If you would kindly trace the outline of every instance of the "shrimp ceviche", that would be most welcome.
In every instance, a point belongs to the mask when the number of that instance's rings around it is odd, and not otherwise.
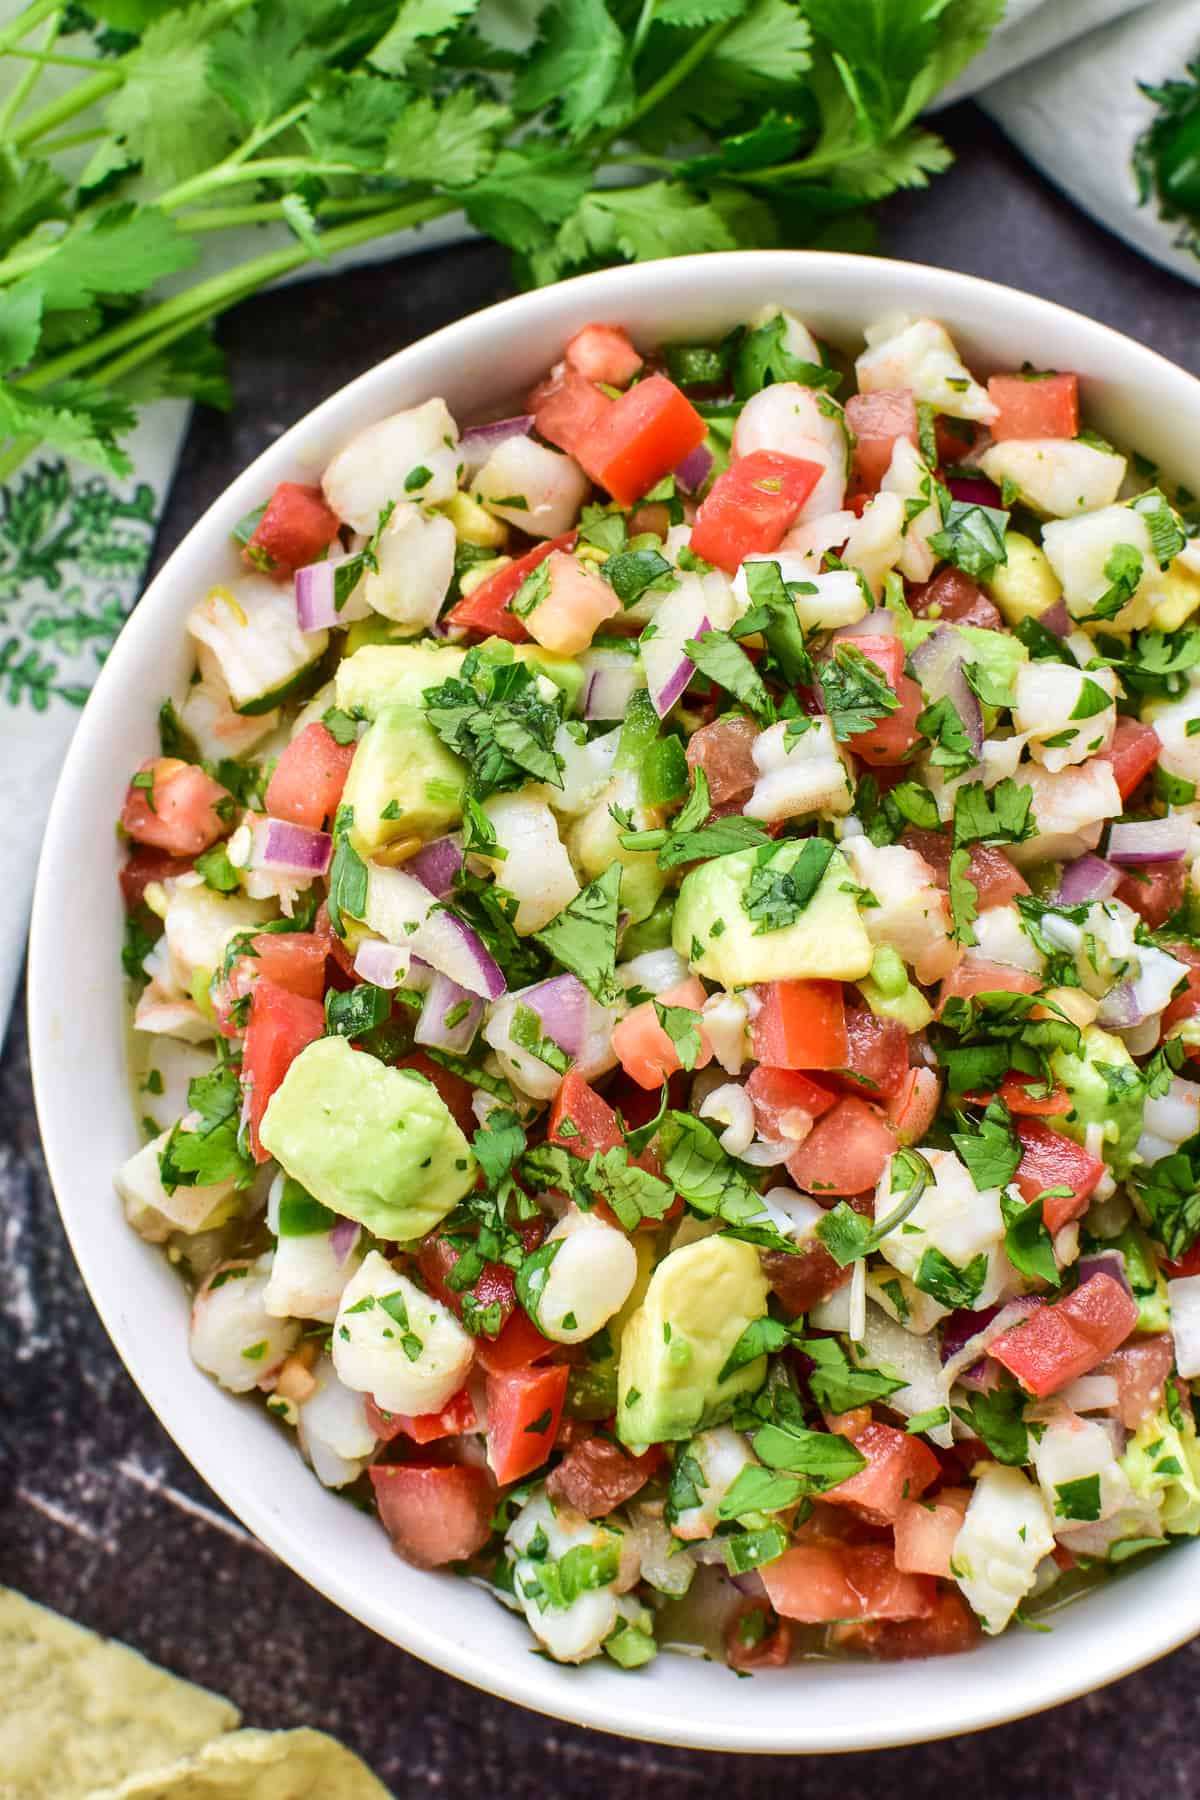
[[[883,318],[854,362],[817,342],[798,316],[774,306],[715,341],[640,349],[616,326],[581,329],[517,415],[464,428],[439,397],[380,420],[339,448],[317,487],[283,481],[246,520],[186,620],[195,673],[161,709],[161,751],[134,772],[121,813],[138,1107],[149,1139],[115,1178],[130,1226],[172,1260],[191,1289],[191,1357],[230,1393],[260,1396],[321,1482],[374,1512],[401,1558],[483,1582],[555,1660],[645,1666],[661,1647],[700,1649],[743,1671],[831,1653],[895,1659],[962,1650],[1200,1526],[1200,1458],[1192,1404],[1200,1349],[1200,542],[1193,496],[1082,424],[1077,376],[1028,366],[980,380],[933,318]]]

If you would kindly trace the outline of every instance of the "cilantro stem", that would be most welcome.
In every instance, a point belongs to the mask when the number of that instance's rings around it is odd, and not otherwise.
[[[33,112],[12,132],[10,141],[17,147],[22,147],[88,109],[121,85],[124,78],[118,66],[96,73],[68,90],[62,95]]]
[[[4,53],[17,44],[50,15],[59,10],[61,0],[33,0],[33,4],[28,7],[0,32],[0,53]]]
[[[65,134],[39,146],[39,155],[49,157],[61,151],[94,141],[109,136],[107,129],[101,125]]]
[[[658,0],[644,0],[634,31],[630,56],[632,62],[640,52],[653,20]]]
[[[111,63],[99,58],[80,57],[64,53],[54,52],[48,49],[32,50],[12,46],[4,53],[10,56],[35,63],[87,70],[111,69]]]
[[[6,131],[29,97],[41,76],[43,65],[35,61],[14,85],[0,110],[0,134]],[[51,16],[43,50],[48,51],[56,40],[61,26],[61,13],[56,13]]]
[[[6,481],[11,473],[37,448],[40,440],[31,433],[15,438],[7,451],[0,453],[0,484]]]
[[[671,68],[641,96],[632,113],[629,123],[634,124],[657,106],[701,63],[734,23],[734,18],[718,21],[703,32]]]
[[[264,285],[313,261],[316,254],[298,241],[210,278],[149,308],[81,345],[40,366],[17,389],[41,390],[116,351],[152,339],[155,353],[168,342]],[[337,227],[322,234],[321,248],[330,255],[455,210],[458,202],[443,196],[434,196]],[[141,354],[135,359],[121,359],[122,374],[145,358]]]
[[[279,221],[284,218],[282,201],[264,201],[224,207],[201,208],[183,213],[178,221],[188,232],[204,232],[253,224]],[[365,215],[381,211],[394,203],[396,196],[392,190],[375,194],[326,199],[317,203],[313,210],[317,217],[348,217]]]
[[[298,179],[302,177],[355,175],[361,172],[351,163],[320,163],[300,154],[288,157],[262,158],[243,164],[222,164],[173,190],[157,202],[162,210],[170,212],[213,191],[232,186],[253,184],[268,179]]]
[[[312,99],[299,103],[273,120],[257,128],[225,158],[211,169],[178,184],[159,197],[157,203],[163,210],[170,211],[201,197],[212,188],[229,184],[234,180],[249,180],[276,172],[267,166],[268,158],[247,167],[258,150],[304,116],[313,104]],[[289,159],[291,165],[304,165],[303,173],[317,172],[316,166],[307,163],[303,156]],[[332,172],[347,173],[343,165]],[[294,168],[290,167],[284,173],[291,174]]]

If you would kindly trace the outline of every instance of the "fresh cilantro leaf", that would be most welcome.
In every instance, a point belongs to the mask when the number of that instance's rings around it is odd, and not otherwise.
[[[694,1068],[702,1047],[702,1041],[697,1022],[699,1015],[688,1007],[666,1005],[655,1000],[654,1009],[659,1023],[670,1039],[674,1047],[682,1069],[689,1072]]]
[[[519,114],[533,114],[550,105],[570,141],[579,141],[597,122],[621,123],[632,101],[625,36],[602,0],[557,0],[541,14],[539,39],[532,48],[513,93],[513,106]],[[624,105],[619,96],[624,88]]]
[[[575,974],[602,1005],[610,1005],[620,992],[615,976],[619,896],[622,867],[615,861],[533,937],[564,968]]]
[[[632,606],[647,592],[669,591],[679,584],[671,563],[658,551],[652,548],[640,549],[620,550],[608,557],[600,569],[601,577],[611,586],[625,608]]]
[[[948,1309],[953,1310],[972,1307],[982,1291],[988,1272],[988,1257],[983,1251],[960,1268],[936,1248],[930,1247],[924,1251],[914,1277],[914,1285]]]
[[[969,878],[970,852],[965,848],[959,847],[952,851],[948,872],[949,894],[952,919],[952,935],[958,943],[972,945],[978,942],[973,928],[978,915],[978,889]]]
[[[388,30],[370,52],[369,60],[374,67],[389,75],[403,74],[413,62],[429,54],[430,40],[443,37],[459,28],[464,20],[477,10],[480,0],[403,0]]]
[[[981,1191],[995,1187],[1007,1187],[1014,1177],[1023,1152],[1007,1106],[1001,1101],[993,1101],[988,1106],[978,1126],[972,1129],[962,1120],[962,1130],[951,1133],[951,1140],[967,1168],[976,1187]]]
[[[829,1432],[812,1430],[790,1422],[777,1421],[763,1425],[752,1436],[752,1446],[759,1460],[770,1469],[786,1471],[804,1478],[808,1493],[823,1493],[847,1480],[867,1466],[867,1460],[848,1439]]]
[[[1200,1135],[1189,1139],[1175,1152],[1149,1166],[1135,1169],[1132,1178],[1151,1232],[1171,1260],[1178,1260],[1187,1254],[1200,1237]]]
[[[507,109],[483,99],[477,91],[465,86],[447,95],[440,103],[428,95],[413,95],[391,128],[387,142],[385,167],[399,180],[434,183],[447,189],[463,188],[483,177],[495,160],[499,132],[512,121]]]
[[[239,1137],[242,1095],[237,1077],[231,1066],[219,1064],[210,1074],[191,1079],[188,1089],[189,1110],[197,1116],[195,1125],[176,1124],[159,1158],[161,1180],[166,1191],[171,1194],[177,1187],[208,1186],[230,1181],[239,1189],[249,1186],[258,1170],[255,1162],[240,1146]]]
[[[1033,791],[1028,785],[1018,786],[1012,778],[1004,777],[989,793],[982,782],[972,782],[959,787],[955,794],[953,830],[955,846],[963,846],[978,842],[993,844],[1022,842],[1034,834],[1037,825],[1031,817]]]
[[[1027,1277],[1058,1285],[1060,1278],[1051,1238],[1043,1217],[1044,1200],[1041,1196],[1030,1202],[1004,1193],[1001,1197],[1001,1212],[1006,1227],[1005,1238],[1006,1253],[1015,1268]]]
[[[727,633],[709,630],[703,633],[700,639],[686,641],[684,648],[698,670],[738,699],[762,722],[769,722],[773,715],[773,706],[761,677],[747,654]]]
[[[1081,1522],[1096,1522],[1101,1516],[1100,1474],[1087,1476],[1055,1485],[1055,1516]]]
[[[840,1413],[881,1400],[905,1386],[905,1382],[873,1368],[852,1365],[841,1342],[835,1337],[802,1339],[798,1347],[817,1364],[808,1374],[808,1382],[814,1398],[824,1412]]]
[[[1017,1387],[1000,1386],[991,1391],[973,1394],[965,1405],[954,1407],[954,1413],[986,1446],[997,1461],[1008,1466],[1021,1467],[1029,1462],[1028,1431],[1025,1422],[1025,1398]]]
[[[808,1491],[802,1477],[783,1472],[764,1469],[752,1464],[743,1468],[718,1504],[717,1513],[721,1520],[737,1519],[750,1514],[781,1512],[797,1504]]]
[[[948,696],[943,696],[918,714],[917,728],[931,743],[930,761],[943,770],[951,780],[977,765],[978,759],[956,707]]]
[[[899,708],[898,698],[877,666],[854,646],[843,642],[836,646],[833,656],[819,668],[817,677],[826,712],[829,716],[836,740],[842,742],[868,731]]]
[[[731,629],[730,635],[737,639],[758,631],[765,637],[772,667],[784,687],[810,686],[814,679],[813,667],[796,611],[796,594],[810,584],[783,582],[779,563],[752,559],[743,564],[751,605]]]
[[[325,997],[326,1034],[358,1039],[388,1020],[391,1013],[391,996],[388,991],[369,983],[361,983],[343,992],[330,989]]]
[[[1163,493],[1158,488],[1151,488],[1128,503],[1130,509],[1141,516],[1146,525],[1150,540],[1151,552],[1161,569],[1166,569],[1170,563],[1185,547],[1187,540],[1179,520]]]
[[[665,1181],[700,1216],[721,1218],[729,1235],[769,1248],[793,1252],[796,1246],[773,1226],[763,1211],[761,1199],[737,1164],[722,1148],[715,1133],[702,1121],[686,1113],[667,1111],[660,1128],[658,1145]]]
[[[836,392],[841,379],[836,370],[798,358],[786,348],[787,322],[780,313],[764,324],[747,332],[737,351],[734,367],[734,390],[738,399],[744,400],[775,382],[793,382],[812,388]],[[751,591],[752,603],[758,599]]]
[[[443,742],[468,764],[468,791],[478,800],[522,785],[527,777],[562,788],[562,760],[552,745],[561,717],[560,696],[549,702],[541,696],[533,670],[523,663],[493,664],[469,655],[459,675],[424,693],[424,704],[429,721]]]
[[[1111,620],[1119,614],[1137,590],[1143,576],[1144,562],[1142,551],[1129,543],[1119,543],[1114,546],[1104,565],[1104,577],[1111,584],[1095,602],[1090,612],[1083,617],[1087,620]]]
[[[765,1355],[782,1349],[792,1342],[792,1332],[788,1326],[767,1316],[750,1321],[730,1352],[718,1375],[718,1382],[725,1382],[736,1372]]]
[[[875,1251],[890,1232],[897,1229],[915,1209],[933,1178],[933,1170],[926,1158],[914,1150],[904,1149],[894,1155],[891,1162],[889,1195],[900,1194],[897,1204],[879,1221],[864,1217],[843,1201],[839,1201],[816,1226],[816,1235],[839,1267],[845,1267]]]
[[[1007,562],[1005,539],[1009,521],[1009,513],[977,503],[952,500],[947,510],[942,529],[930,535],[929,546],[934,552],[978,580],[988,580],[995,568]]]
[[[498,1106],[489,1112],[483,1125],[475,1133],[472,1140],[472,1148],[489,1190],[497,1190],[511,1172],[517,1160],[524,1154],[526,1141],[524,1131],[516,1113]]]
[[[514,1011],[510,1027],[510,1036],[515,1045],[546,1065],[560,1075],[566,1073],[570,1059],[558,1044],[543,1031],[542,1019],[534,1008],[524,1003],[518,1003]]]
[[[327,902],[330,921],[334,931],[340,937],[347,936],[343,916],[348,913],[353,919],[361,920],[365,913],[367,894],[367,868],[351,841],[354,818],[353,808],[342,804],[338,809],[334,822],[334,847],[329,873],[329,885]]]
[[[819,888],[836,848],[828,838],[810,838],[805,841],[799,854],[786,869],[777,866],[783,852],[792,858],[795,843],[783,840],[761,846],[756,855],[755,864],[742,897],[743,910],[756,922],[755,936],[791,926],[806,908]]]

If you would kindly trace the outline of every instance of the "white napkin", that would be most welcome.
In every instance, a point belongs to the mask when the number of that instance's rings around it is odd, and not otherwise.
[[[0,838],[0,1031],[9,1013],[23,954],[36,861],[51,796],[80,707],[141,586],[158,514],[172,476],[189,414],[186,406],[172,401],[147,408],[130,447],[136,474],[119,481],[46,452],[26,464],[0,490],[0,738],[9,793],[8,826]],[[1009,16],[987,49],[939,101],[940,105],[987,87],[980,100],[1032,159],[1100,218],[1160,259],[1199,279],[1200,266],[1170,249],[1169,231],[1135,215],[1126,156],[1149,105],[1138,97],[1134,81],[1182,74],[1184,62],[1200,48],[1199,0],[1010,0]],[[371,245],[305,277],[467,236],[462,219],[453,219]],[[537,7],[533,0],[500,0],[518,32]],[[1053,48],[1033,69],[1023,65],[1019,78],[997,79]],[[81,829],[100,829],[97,821],[81,821]],[[0,18],[16,9],[6,0]],[[223,250],[234,261],[236,243]]]

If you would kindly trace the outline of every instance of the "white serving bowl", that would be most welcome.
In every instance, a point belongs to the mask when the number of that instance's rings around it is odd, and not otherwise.
[[[1188,1543],[1062,1611],[1048,1635],[1018,1629],[959,1658],[900,1664],[812,1663],[742,1681],[718,1664],[667,1654],[634,1676],[603,1661],[565,1669],[532,1654],[526,1626],[472,1584],[411,1569],[393,1554],[379,1525],[320,1487],[285,1434],[257,1406],[233,1399],[193,1366],[187,1348],[187,1296],[163,1257],[127,1228],[111,1187],[111,1172],[140,1142],[125,1070],[119,846],[113,830],[131,768],[157,747],[156,714],[163,695],[180,690],[191,663],[182,625],[189,606],[229,565],[231,527],[283,478],[314,479],[332,452],[365,424],[439,393],[462,421],[513,398],[543,373],[575,330],[592,319],[623,323],[640,345],[717,335],[773,300],[796,310],[821,337],[854,348],[869,321],[897,309],[941,318],[977,373],[1016,368],[1026,361],[1080,372],[1088,423],[1146,454],[1200,492],[1200,383],[1127,337],[1042,300],[970,277],[907,264],[837,254],[758,252],[683,259],[598,273],[496,305],[403,350],[323,403],[238,476],[167,561],[119,638],[81,718],[49,816],[35,899],[29,974],[33,1074],[43,1141],[64,1224],[91,1295],[128,1370],[179,1447],[226,1504],[292,1569],[347,1612],[415,1655],[488,1692],[576,1723],[683,1746],[758,1752],[842,1752],[914,1742],[999,1723],[1077,1696],[1161,1656],[1200,1630],[1200,1543]]]

